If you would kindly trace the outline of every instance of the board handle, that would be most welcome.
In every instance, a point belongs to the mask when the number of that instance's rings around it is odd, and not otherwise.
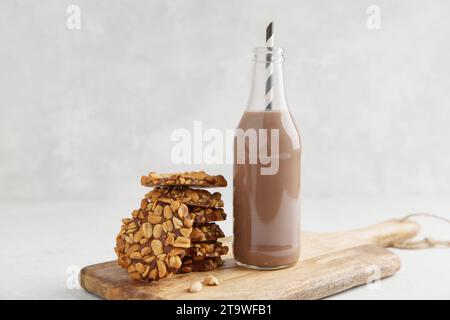
[[[385,248],[394,246],[396,244],[404,242],[416,236],[420,230],[420,225],[414,221],[406,219],[393,219],[375,225],[351,231],[353,237],[358,238],[365,242],[377,245]]]

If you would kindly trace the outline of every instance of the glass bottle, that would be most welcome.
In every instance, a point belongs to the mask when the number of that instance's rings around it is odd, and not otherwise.
[[[283,75],[283,49],[275,47],[262,47],[254,49],[254,59],[253,78],[250,96],[247,107],[237,128],[234,143],[235,154],[233,188],[234,198],[233,202],[234,218],[233,227],[234,231],[233,250],[235,259],[239,265],[250,268],[268,270],[285,268],[294,264],[298,261],[300,253],[300,206],[301,142],[298,130],[289,110],[285,95]]]

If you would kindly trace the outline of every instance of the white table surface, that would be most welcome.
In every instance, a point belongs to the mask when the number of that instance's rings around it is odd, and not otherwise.
[[[0,288],[0,299],[96,299],[96,297],[80,289],[69,289],[66,283],[69,276],[66,272],[70,266],[81,267],[91,264],[114,259],[114,237],[120,225],[120,219],[128,215],[132,207],[128,201],[119,200],[106,203],[94,202],[0,203],[1,218],[0,249],[1,260],[0,267],[2,277]],[[450,216],[450,199],[434,197],[414,197],[399,199],[387,199],[383,197],[349,198],[321,198],[305,196],[303,200],[302,229],[312,231],[333,231],[365,226],[393,218],[400,217],[409,212],[425,211]],[[394,250],[402,259],[402,269],[394,276],[381,281],[379,287],[362,286],[331,297],[335,299],[450,299],[450,249],[408,250]],[[439,238],[450,239],[450,226],[434,222],[428,219],[421,219],[424,233]],[[231,213],[230,220],[222,223],[225,233],[231,236]],[[225,199],[229,210],[231,202],[229,199]]]

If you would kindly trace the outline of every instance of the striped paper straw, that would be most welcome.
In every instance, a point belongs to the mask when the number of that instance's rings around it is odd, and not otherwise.
[[[267,76],[265,90],[266,107],[265,110],[270,111],[272,110],[273,94],[273,83],[272,79],[273,71],[273,64],[269,61],[271,58],[271,54],[268,54],[266,58],[267,58],[266,66]],[[273,22],[270,22],[266,29],[266,46],[269,51],[271,51],[274,45]]]

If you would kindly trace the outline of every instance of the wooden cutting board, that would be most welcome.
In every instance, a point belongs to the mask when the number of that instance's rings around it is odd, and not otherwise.
[[[390,276],[400,269],[400,260],[398,256],[385,248],[415,236],[419,230],[419,226],[413,221],[390,220],[380,224],[350,231],[327,233],[317,233],[303,232],[301,239],[302,248],[301,259],[296,266],[286,269],[274,271],[254,271],[237,266],[230,252],[225,258],[224,266],[216,270],[204,273],[200,272],[176,275],[170,278],[150,283],[136,282],[129,279],[126,270],[120,268],[115,260],[85,267],[80,272],[80,283],[87,291],[106,299],[320,299],[357,286],[363,285],[372,279]],[[187,290],[192,282],[201,280],[208,274],[212,274],[220,280],[221,284],[217,287],[205,287],[199,293],[189,293]],[[228,237],[223,242],[231,247],[232,238]]]

